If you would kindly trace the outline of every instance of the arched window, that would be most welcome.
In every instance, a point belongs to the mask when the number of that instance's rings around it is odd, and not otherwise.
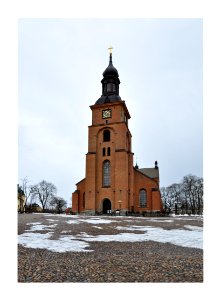
[[[107,155],[110,156],[111,150],[109,146],[108,148]]]
[[[105,142],[110,141],[110,131],[108,130],[104,130],[103,135],[103,141]]]
[[[110,161],[107,160],[103,162],[103,186],[106,187],[110,186]]]
[[[85,191],[83,194],[83,208],[85,208]]]
[[[106,148],[103,148],[103,156],[106,156]]]
[[[113,84],[109,83],[107,85],[107,92],[111,92],[112,85]]]
[[[142,207],[147,207],[147,194],[145,189],[141,189],[139,193],[139,205],[142,209]]]

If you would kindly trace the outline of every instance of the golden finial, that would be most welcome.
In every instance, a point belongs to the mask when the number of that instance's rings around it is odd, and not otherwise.
[[[110,54],[112,54],[113,47],[111,45],[108,49]]]

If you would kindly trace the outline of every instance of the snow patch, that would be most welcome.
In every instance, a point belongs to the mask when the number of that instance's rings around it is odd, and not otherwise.
[[[162,219],[164,220],[160,219],[162,220],[156,219],[150,219],[147,221],[156,222],[163,223],[167,222],[170,223],[175,221],[171,219]]]
[[[80,220],[81,222],[85,222],[91,224],[109,224],[113,222],[112,220],[101,219],[97,218],[98,219],[90,219]],[[116,222],[115,220],[114,222]]]
[[[144,231],[144,234],[126,233],[122,233],[115,235],[100,235],[92,237],[82,237],[82,239],[88,242],[92,241],[109,242],[135,242],[150,241],[154,241],[162,243],[171,243],[179,246],[186,247],[196,248],[203,249],[203,238],[202,231],[196,230],[191,230],[193,231],[180,229],[170,230],[165,230],[161,228],[150,227],[146,226],[132,226],[130,227],[117,227],[116,228],[120,230],[124,229],[125,230],[132,230],[130,231],[137,230]]]
[[[123,226],[120,226],[114,227],[118,230],[122,230],[133,231],[138,230],[142,231],[146,231],[150,228],[153,228],[150,226],[142,226],[135,225],[131,226],[125,226],[127,227]]]
[[[83,232],[81,233],[76,235],[76,237],[81,239],[84,238],[93,238],[94,236],[86,234],[88,233]]]
[[[80,217],[79,215],[71,215],[65,214],[62,214],[58,215],[55,216],[59,216],[65,218],[75,218],[76,219]]]
[[[31,248],[46,249],[55,252],[59,252],[61,253],[69,251],[78,252],[89,252],[93,251],[84,249],[90,246],[87,242],[83,241],[75,240],[77,239],[73,236],[63,236],[61,237],[57,240],[52,240],[48,238],[50,238],[52,234],[50,233],[43,234],[39,233],[25,233],[18,236],[18,244],[20,244],[24,246],[24,247]]]
[[[77,220],[70,220],[65,222],[68,224],[79,224],[79,221]]]
[[[57,226],[57,224],[48,225],[44,225],[40,223],[41,224],[30,226],[32,227],[28,230],[24,230],[27,231],[38,231],[53,230],[51,229]]]
[[[78,223],[83,222],[91,224],[108,224],[113,222],[112,220],[100,219],[101,218],[92,219],[80,218],[82,219],[74,220],[70,220],[66,221],[66,223],[71,224],[80,224]]]

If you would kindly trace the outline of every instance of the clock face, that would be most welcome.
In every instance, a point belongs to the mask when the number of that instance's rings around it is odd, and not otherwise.
[[[111,118],[111,109],[107,109],[109,110],[103,110],[102,113],[102,118]]]

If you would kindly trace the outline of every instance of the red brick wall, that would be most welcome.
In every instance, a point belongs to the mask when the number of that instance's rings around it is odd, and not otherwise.
[[[152,191],[152,189],[158,189],[158,183],[144,175],[135,169],[134,170],[134,210],[138,212],[149,211],[160,211],[162,207],[161,202],[160,196],[160,192],[158,191]],[[141,189],[145,189],[147,193],[147,207],[143,208],[142,209],[139,205],[139,193]]]
[[[131,211],[133,206],[135,211],[160,210],[162,205],[159,192],[152,192],[152,188],[157,188],[157,183],[151,179],[137,171],[133,167],[133,154],[131,151],[131,134],[128,127],[128,120],[130,116],[126,106],[124,102],[111,103],[100,105],[95,105],[91,106],[92,112],[92,125],[88,127],[88,152],[86,156],[86,175],[85,180],[81,181],[77,186],[79,193],[74,193],[72,206],[75,211],[77,206],[76,202],[78,201],[78,212],[89,211],[93,212],[98,211],[102,211],[103,205],[103,199],[108,198],[111,202],[112,206],[112,210],[121,209],[127,211]],[[103,187],[103,162],[109,159],[111,166],[111,187]],[[145,208],[139,208],[139,190],[145,188],[147,192],[148,206]],[[102,111],[107,109],[112,109],[112,118],[102,119]],[[110,141],[103,141],[103,133],[106,128],[110,131]],[[83,206],[83,193],[85,193],[85,209]],[[103,156],[103,148],[106,148],[106,156]],[[107,155],[108,148],[110,148],[110,156]]]
[[[72,192],[72,212],[77,213],[78,213],[78,193],[76,190],[73,194]]]
[[[163,208],[162,201],[160,195],[161,194],[157,191],[153,191],[152,194],[152,211],[159,211],[160,209],[160,212]]]
[[[131,135],[126,122],[125,121],[125,115],[129,117],[126,107],[124,103],[116,103],[118,104],[113,104],[97,106],[92,106],[92,113],[93,117],[92,126],[89,126],[89,135],[88,152],[86,162],[86,195],[91,210],[95,207],[95,211],[102,211],[103,200],[108,197],[112,204],[112,210],[120,208],[128,211],[128,194],[129,190],[133,190],[133,185],[131,179],[133,176],[131,171],[133,168],[133,155],[130,153]],[[109,160],[111,165],[111,187],[103,187],[103,163],[105,160]],[[106,109],[112,109],[112,117],[107,119],[102,119],[102,111]],[[110,141],[103,142],[103,133],[106,128],[110,131]],[[103,156],[103,148],[106,148],[106,156]],[[107,155],[108,148],[110,148],[110,156]]]

